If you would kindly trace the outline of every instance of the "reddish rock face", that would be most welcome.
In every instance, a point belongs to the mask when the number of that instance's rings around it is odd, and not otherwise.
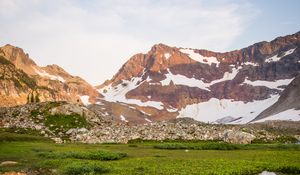
[[[70,75],[60,67],[56,65],[49,65],[45,67],[39,67],[22,49],[9,45],[5,45],[4,47],[0,47],[0,55],[2,62],[0,62],[0,76],[2,77],[0,80],[0,106],[10,106],[21,105],[27,103],[28,99],[31,94],[38,95],[41,101],[58,101],[81,102],[81,96],[89,96],[89,103],[95,103],[97,98],[102,96],[90,85],[86,81],[79,77]],[[7,63],[4,64],[5,59]]]
[[[148,53],[144,54],[138,54],[129,59],[112,79],[97,87],[107,100],[115,100],[112,98],[107,98],[111,93],[126,92],[123,99],[131,100],[139,100],[139,103],[159,102],[163,104],[163,109],[157,109],[151,113],[150,117],[154,120],[160,120],[160,118],[169,118],[176,117],[177,112],[189,105],[208,101],[212,98],[221,99],[229,99],[233,101],[241,101],[245,103],[267,99],[275,95],[279,95],[286,85],[286,83],[280,84],[281,81],[288,79],[291,81],[300,71],[300,31],[296,34],[278,38],[270,42],[261,42],[242,49],[224,53],[214,52],[206,50],[190,49],[171,47],[161,44],[154,45]],[[111,91],[103,90],[109,87],[117,87],[123,83],[128,84],[138,77],[140,81],[134,85],[121,88],[116,88]],[[277,87],[269,83],[275,81],[279,83]],[[155,115],[158,113],[164,113],[164,115]],[[149,108],[153,109],[150,104]],[[127,103],[123,100],[122,102]]]

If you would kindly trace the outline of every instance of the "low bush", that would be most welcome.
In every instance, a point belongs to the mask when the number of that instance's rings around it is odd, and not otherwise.
[[[288,174],[300,174],[300,167],[292,166],[281,166],[276,168],[275,167],[274,171]]]
[[[68,165],[63,168],[62,173],[62,174],[69,175],[87,175],[102,174],[107,173],[111,170],[108,168],[104,167],[104,166],[93,163],[81,163],[77,162]]]
[[[232,144],[226,143],[208,142],[206,143],[195,143],[197,144],[189,143],[161,143],[163,144],[154,145],[154,148],[161,149],[184,149],[201,150],[234,150],[241,149],[242,147],[242,145]]]
[[[279,143],[297,143],[298,141],[298,139],[294,138],[296,137],[290,136],[286,135],[288,136],[281,136],[277,138],[276,139],[275,141]]]
[[[104,161],[117,160],[121,159],[127,156],[127,154],[125,153],[117,153],[105,151],[93,151],[91,152],[43,152],[38,154],[40,157],[53,159],[58,158],[62,159],[67,158],[83,159],[92,160],[100,160]]]

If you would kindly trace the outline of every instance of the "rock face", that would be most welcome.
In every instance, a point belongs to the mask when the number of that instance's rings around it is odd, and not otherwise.
[[[0,106],[12,106],[24,104],[34,96],[34,100],[37,95],[40,101],[58,101],[81,102],[86,104],[91,103],[95,103],[97,98],[101,96],[94,88],[81,78],[76,76],[73,76],[69,74],[57,65],[49,65],[45,67],[40,67],[20,48],[9,45],[6,45],[0,48],[0,88]]]
[[[241,124],[249,122],[255,118],[263,111],[277,101],[281,93],[285,88],[300,72],[300,32],[295,34],[277,38],[270,42],[261,42],[242,49],[229,52],[221,53],[204,50],[170,47],[163,44],[154,45],[148,53],[144,54],[136,54],[127,61],[112,79],[97,87],[100,93],[104,96],[103,100],[113,103],[122,103],[133,107],[147,114],[147,118],[152,121],[157,121],[167,119],[173,119],[177,117],[190,117],[200,121],[209,122],[214,122],[218,120],[220,122]],[[126,120],[130,122],[136,122],[136,117],[132,120],[129,116]]]
[[[268,120],[268,117],[273,116],[280,118],[286,119],[295,118],[300,118],[300,75],[298,75],[284,90],[281,94],[280,97],[277,102],[265,110],[254,119],[253,122],[263,120]]]

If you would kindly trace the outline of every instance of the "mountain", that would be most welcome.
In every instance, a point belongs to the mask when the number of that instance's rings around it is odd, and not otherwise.
[[[149,52],[145,54],[139,53],[130,58],[113,77],[113,78],[96,87],[103,96],[102,101],[123,104],[139,111],[144,115],[139,118],[146,122],[185,117],[189,117],[199,121],[208,122],[214,122],[238,124],[250,122],[254,119],[261,113],[277,101],[284,90],[300,72],[300,32],[291,35],[277,38],[269,42],[260,42],[239,50],[221,53],[200,49],[182,48],[172,47],[162,44],[154,45]],[[134,122],[138,116],[133,117],[120,113],[113,117],[123,121]],[[295,112],[300,113],[299,109]]]
[[[0,106],[12,106],[24,104],[30,100],[37,101],[58,101],[81,102],[87,104],[96,102],[97,98],[102,96],[96,91],[94,87],[78,76],[73,76],[57,65],[49,65],[45,67],[40,67],[20,48],[10,45],[6,45],[0,48],[0,74],[1,78],[0,83]]]
[[[82,103],[99,116],[119,122],[134,123],[149,123],[157,121],[188,117],[202,122],[240,124],[251,122],[257,122],[272,119],[278,119],[278,114],[286,116],[279,119],[299,120],[299,78],[294,78],[300,75],[300,32],[291,35],[277,38],[269,42],[260,42],[239,50],[222,53],[199,49],[172,47],[162,44],[155,44],[149,52],[137,54],[131,57],[111,79],[98,86],[93,87],[80,77],[71,75],[57,65],[39,66],[20,48],[8,44],[0,48],[0,106],[7,107],[24,104],[33,101],[65,101],[75,103]]]

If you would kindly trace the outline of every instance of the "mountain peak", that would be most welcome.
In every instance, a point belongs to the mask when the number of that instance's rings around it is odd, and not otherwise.
[[[163,43],[159,43],[154,45],[153,45],[151,49],[151,50],[153,49],[157,50],[155,49],[165,49],[172,48],[172,47]]]
[[[13,63],[14,63],[17,68],[21,68],[18,66],[27,65],[36,65],[36,64],[29,56],[29,54],[25,53],[24,50],[18,47],[8,44],[4,45],[6,46],[0,47],[0,54],[6,58]]]

